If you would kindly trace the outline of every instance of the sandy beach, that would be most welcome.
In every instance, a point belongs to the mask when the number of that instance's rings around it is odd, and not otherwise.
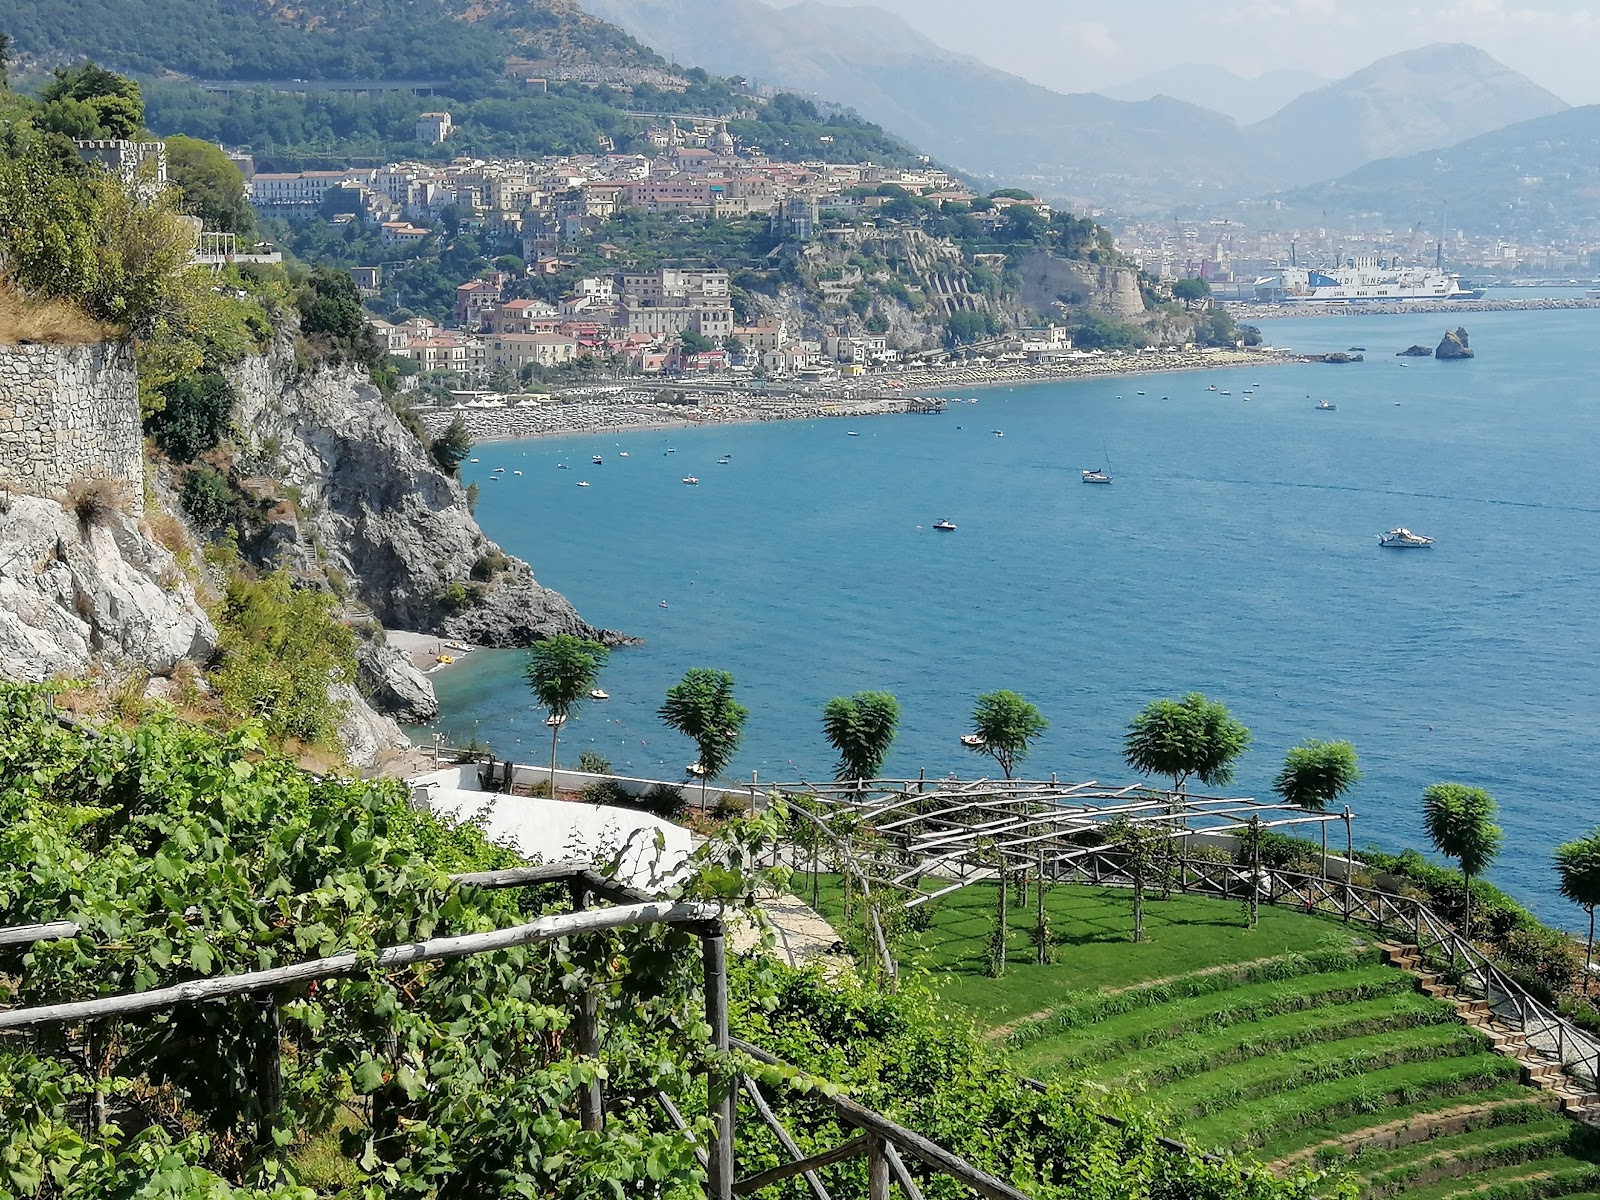
[[[912,398],[1034,383],[1276,365],[1301,359],[1271,350],[1196,350],[1087,356],[1064,364],[980,366],[900,372],[865,379],[788,387],[782,392],[753,390],[749,385],[721,380],[645,380],[576,389],[556,398],[533,402],[418,409],[418,413],[429,433],[437,433],[460,415],[474,441],[553,437],[598,433],[693,429],[709,425],[905,414]],[[661,389],[682,390],[695,401],[689,405],[655,402],[654,394]]]
[[[459,663],[478,648],[469,644],[432,635],[408,631],[386,630],[385,635],[388,643],[409,655],[414,665],[425,673],[431,674]]]

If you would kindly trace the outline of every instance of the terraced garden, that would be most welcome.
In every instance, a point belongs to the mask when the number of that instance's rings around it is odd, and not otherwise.
[[[1173,1135],[1195,1145],[1253,1154],[1286,1170],[1307,1162],[1342,1167],[1365,1198],[1526,1200],[1557,1196],[1600,1200],[1600,1132],[1561,1113],[1557,1096],[1522,1083],[1523,1067],[1462,1020],[1451,1002],[1420,994],[1415,976],[1383,963],[1370,932],[1286,910],[1264,910],[1262,924],[1250,931],[1239,904],[1182,897],[1147,904],[1148,944],[1132,945],[1126,891],[1060,886],[1047,893],[1055,962],[1042,968],[1033,962],[1032,909],[1013,911],[1007,942],[1014,961],[999,981],[982,975],[984,941],[992,916],[994,891],[978,885],[953,895],[902,945],[906,968],[940,977],[945,1000],[971,1014],[1030,1076],[1134,1092],[1167,1114]],[[827,895],[823,905],[837,919],[837,895]]]

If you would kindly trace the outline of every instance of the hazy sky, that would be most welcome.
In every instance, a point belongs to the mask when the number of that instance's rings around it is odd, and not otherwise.
[[[1090,90],[1129,81],[1156,69],[1188,61],[1215,63],[1250,77],[1278,67],[1302,68],[1332,79],[1388,54],[1433,42],[1462,41],[1475,44],[1574,104],[1600,103],[1600,0],[1239,0],[1195,4],[1192,0],[1043,0],[827,0],[834,4],[869,3],[895,12],[934,40],[1059,91]],[[767,0],[782,7],[793,0]]]

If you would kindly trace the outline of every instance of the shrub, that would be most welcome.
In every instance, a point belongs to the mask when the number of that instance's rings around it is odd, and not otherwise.
[[[674,785],[663,783],[656,783],[632,803],[634,807],[666,820],[676,820],[683,815],[687,807],[687,801],[682,789]]]
[[[239,717],[259,717],[270,736],[280,740],[293,737],[309,744],[333,745],[343,707],[330,699],[329,686],[354,682],[355,674],[355,635],[334,617],[335,599],[317,590],[295,588],[286,572],[281,570],[261,580],[233,577],[218,617],[221,664],[215,674],[216,689],[226,708]]]
[[[65,507],[74,514],[85,527],[107,523],[113,516],[127,511],[129,502],[126,492],[119,482],[104,478],[79,479],[69,487]]]
[[[632,797],[623,789],[622,785],[613,780],[605,779],[595,781],[585,786],[581,792],[582,799],[587,803],[617,807],[628,807],[632,805]]]
[[[465,584],[459,581],[455,581],[442,588],[438,595],[438,602],[450,612],[457,612],[467,607],[471,597]]]
[[[719,820],[735,820],[749,815],[751,808],[750,802],[746,797],[731,793],[723,793],[712,808],[712,815]]]
[[[585,750],[580,753],[579,762],[579,770],[585,773],[607,775],[611,773],[611,764],[604,757],[593,751]]]
[[[180,494],[180,503],[198,528],[205,530],[213,529],[225,522],[233,509],[234,497],[224,477],[214,469],[207,466],[196,466],[185,474]]]
[[[456,477],[461,463],[468,457],[473,445],[473,441],[462,417],[458,414],[452,420],[447,428],[431,441],[429,452],[438,469],[449,477]]]
[[[219,445],[228,430],[236,397],[232,387],[225,378],[215,371],[174,379],[159,389],[165,404],[146,419],[146,427],[162,450],[177,462],[188,463],[203,452]]]
[[[1579,947],[1564,935],[1554,931],[1518,929],[1508,934],[1500,944],[1498,957],[1505,968],[1527,989],[1547,1002],[1553,1002],[1556,996],[1569,991],[1582,972],[1583,956]]]
[[[497,550],[491,550],[480,556],[474,563],[470,573],[473,580],[481,582],[492,582],[495,577],[510,565],[509,557]]]

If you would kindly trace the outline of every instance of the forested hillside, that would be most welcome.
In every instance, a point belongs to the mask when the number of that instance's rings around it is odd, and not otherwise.
[[[629,113],[659,111],[740,117],[740,139],[786,157],[909,164],[918,155],[911,145],[850,114],[820,113],[807,102],[770,105],[744,92],[741,81],[673,67],[624,32],[579,10],[570,0],[318,0],[293,7],[268,0],[181,0],[152,7],[132,0],[20,0],[0,16],[0,31],[12,35],[15,73],[24,84],[41,69],[87,57],[141,79],[150,129],[159,134],[181,133],[253,151],[265,169],[291,169],[465,154],[493,156],[593,153],[605,148],[636,149],[646,121]],[[448,108],[456,128],[447,146],[423,147],[414,138],[420,112]],[[315,86],[355,81],[408,81],[433,85],[425,95],[406,90],[341,93]],[[219,93],[196,81],[238,81],[262,85]],[[529,86],[530,75],[549,82]]]
[[[166,0],[156,5],[134,0],[14,0],[1,18],[25,64],[48,66],[86,56],[121,70],[147,76],[167,71],[198,78],[244,80],[448,79],[458,88],[499,75],[509,55],[532,58],[551,56],[644,67],[664,66],[655,54],[615,27],[584,14],[567,0],[488,0],[470,5],[463,0],[319,0],[294,6],[274,0]]]

